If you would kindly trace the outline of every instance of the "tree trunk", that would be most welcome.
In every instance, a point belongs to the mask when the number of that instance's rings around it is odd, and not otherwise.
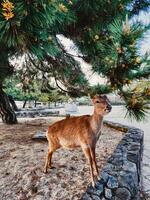
[[[10,95],[8,95],[8,97],[10,104],[11,104],[14,111],[18,111],[18,108],[12,96]]]
[[[23,106],[23,108],[25,108],[27,101],[28,100],[25,100]]]
[[[35,100],[34,103],[34,107],[38,106],[37,105],[37,100]]]
[[[9,100],[7,96],[3,90],[1,86],[0,88],[0,113],[2,117],[2,121],[5,123],[10,124],[16,124],[17,122],[16,114],[15,113],[10,105],[10,104]]]

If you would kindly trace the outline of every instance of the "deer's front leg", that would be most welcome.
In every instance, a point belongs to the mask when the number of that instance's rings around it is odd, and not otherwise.
[[[94,176],[94,172],[92,164],[92,159],[90,151],[91,151],[89,145],[87,144],[88,145],[83,145],[82,147],[83,153],[84,151],[85,156],[87,159],[90,166],[90,170],[91,180],[92,186],[95,187]]]
[[[96,173],[96,176],[98,180],[100,179],[97,165],[96,160],[95,148],[95,144],[91,149],[90,147],[90,151],[92,159],[92,164],[94,169]]]

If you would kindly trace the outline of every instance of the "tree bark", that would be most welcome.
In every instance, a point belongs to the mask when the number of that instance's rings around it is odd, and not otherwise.
[[[14,111],[10,105],[9,99],[6,94],[3,90],[1,86],[0,89],[0,113],[2,117],[2,121],[7,124],[16,124],[17,122],[17,120],[16,115]]]
[[[25,100],[23,106],[23,108],[25,108],[27,101],[28,100]]]
[[[35,100],[34,103],[34,107],[38,106],[37,105],[37,100]]]
[[[18,108],[12,96],[10,95],[8,95],[8,98],[11,105],[14,111],[18,111]]]

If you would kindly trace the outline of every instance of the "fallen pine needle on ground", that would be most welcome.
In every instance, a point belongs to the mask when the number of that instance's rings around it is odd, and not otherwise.
[[[60,117],[48,117],[50,118],[26,119],[19,119],[19,123],[16,125],[7,125],[0,123],[0,199],[3,200],[70,200],[77,200],[81,199],[82,195],[85,191],[89,183],[89,166],[85,158],[81,149],[79,148],[71,150],[61,148],[53,153],[52,164],[53,168],[49,170],[47,174],[43,174],[43,169],[48,147],[47,141],[41,141],[43,140],[36,141],[32,140],[33,135],[38,131],[46,131],[50,124],[61,119]],[[104,126],[101,137],[97,143],[96,152],[97,162],[100,172],[103,167],[111,155],[124,134],[123,132],[115,130],[106,126]]]

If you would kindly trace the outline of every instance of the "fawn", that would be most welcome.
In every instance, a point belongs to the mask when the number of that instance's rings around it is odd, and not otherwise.
[[[50,126],[49,127],[47,133],[47,138],[49,145],[48,152],[45,164],[44,172],[46,173],[49,167],[50,169],[51,165],[51,161],[53,152],[57,150],[57,149],[61,147],[66,148],[72,148],[81,147],[89,163],[90,167],[91,180],[93,188],[95,186],[94,177],[94,171],[95,171],[97,179],[99,177],[97,164],[96,163],[95,149],[97,140],[98,140],[101,133],[101,130],[103,122],[103,116],[110,112],[112,108],[108,99],[105,95],[95,95],[92,99],[92,100],[94,107],[94,111],[93,115],[86,115],[75,117],[67,117],[67,118],[57,122]]]

